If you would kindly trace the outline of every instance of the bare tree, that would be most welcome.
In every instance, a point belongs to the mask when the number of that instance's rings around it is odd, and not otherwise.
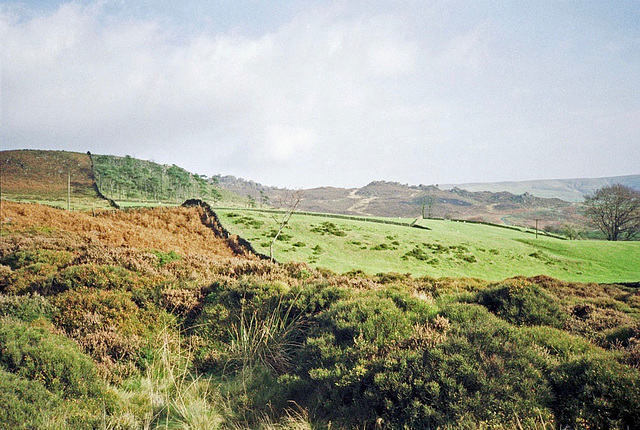
[[[422,209],[421,214],[422,212],[422,218],[425,219],[429,218],[428,219],[432,218],[432,213],[433,207],[437,201],[435,197],[431,195],[427,195],[427,196],[422,197],[421,201]]]
[[[297,190],[286,194],[284,197],[279,197],[279,206],[285,210],[281,218],[278,219],[274,214],[274,219],[278,224],[278,228],[270,244],[269,250],[270,254],[270,260],[274,262],[273,249],[275,243],[285,227],[286,227],[290,219],[303,197],[303,190]]]
[[[593,195],[585,197],[585,213],[595,226],[604,233],[608,240],[614,241],[621,240],[630,240],[640,234],[640,192],[626,186],[619,184],[599,188]]]

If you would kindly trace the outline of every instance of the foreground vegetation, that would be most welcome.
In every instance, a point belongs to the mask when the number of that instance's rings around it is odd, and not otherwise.
[[[317,267],[325,267],[340,273],[356,270],[361,270],[368,274],[392,271],[420,276],[440,277],[444,276],[473,277],[495,281],[518,275],[532,276],[544,274],[568,281],[593,282],[632,282],[640,280],[640,242],[615,243],[599,241],[571,241],[540,235],[536,238],[533,230],[510,229],[479,224],[441,220],[419,220],[420,229],[407,227],[414,220],[404,220],[405,226],[298,214],[294,214],[283,234],[279,235],[274,254],[278,261],[302,261]],[[277,214],[268,212],[231,209],[217,211],[223,223],[229,230],[250,240],[258,251],[268,254],[269,246],[278,226]]]
[[[341,275],[297,263],[273,264],[241,251],[234,237],[227,238],[203,208],[159,208],[94,215],[5,202],[6,217],[0,249],[0,424],[6,428],[132,429],[143,428],[332,428],[632,428],[640,419],[640,323],[640,300],[636,289],[628,286],[569,283],[543,276],[492,281],[422,277],[388,273],[370,275],[354,272]]]

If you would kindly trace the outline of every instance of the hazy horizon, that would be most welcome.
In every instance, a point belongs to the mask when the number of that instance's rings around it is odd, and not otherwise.
[[[134,157],[181,166],[194,173],[231,175],[267,185],[291,188],[309,188],[321,186],[360,187],[376,179],[417,185],[454,184],[613,177],[639,174],[640,142],[640,8],[637,2],[557,1],[538,2],[428,1],[405,2],[285,1],[269,4],[252,0],[168,3],[157,0],[130,2],[110,0],[74,2],[30,0],[0,2],[0,149],[55,149]]]

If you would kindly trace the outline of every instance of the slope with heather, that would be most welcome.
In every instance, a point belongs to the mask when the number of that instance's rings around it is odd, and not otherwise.
[[[318,428],[322,429],[465,428],[632,428],[640,419],[640,296],[633,286],[562,282],[545,276],[511,278],[494,282],[460,278],[413,277],[395,273],[339,275],[298,263],[277,264],[264,261],[234,245],[240,242],[222,230],[205,206],[145,209],[99,213],[70,212],[34,204],[6,202],[0,254],[0,426],[6,428],[108,429],[119,428]]]
[[[83,209],[92,208],[109,208],[110,204],[99,192],[95,185],[90,154],[62,151],[22,150],[0,151],[0,162],[2,166],[2,190],[3,198],[12,200],[38,202],[61,207],[70,207]],[[67,200],[70,191],[71,201]]]

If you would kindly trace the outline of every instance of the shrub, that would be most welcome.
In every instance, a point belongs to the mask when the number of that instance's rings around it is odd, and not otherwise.
[[[52,318],[57,309],[44,297],[34,293],[34,295],[14,296],[16,295],[0,295],[0,317],[9,316],[25,322],[31,322],[41,318],[49,320]]]
[[[79,343],[85,351],[99,363],[101,372],[114,381],[127,377],[135,370],[135,365],[140,365],[140,360],[153,334],[158,332],[171,318],[166,312],[149,303],[145,308],[139,307],[132,299],[132,293],[125,291],[113,291],[82,288],[77,290],[70,290],[52,297],[52,302],[60,309],[65,310],[53,318],[54,324]]]
[[[554,327],[561,328],[567,317],[558,304],[558,300],[538,285],[514,280],[479,292],[474,301],[484,306],[492,312],[505,320],[518,325],[548,325]]]
[[[309,231],[323,235],[331,235],[341,237],[348,235],[345,231],[332,222],[327,221],[321,223],[320,226],[313,226]]]
[[[183,257],[175,251],[164,252],[159,250],[154,250],[150,252],[157,257],[159,267],[162,267],[171,262],[180,260]]]
[[[27,379],[41,381],[47,389],[65,398],[89,396],[94,397],[101,397],[104,388],[97,374],[95,366],[89,357],[81,353],[73,342],[65,337],[53,334],[42,328],[33,327],[19,321],[5,318],[0,326],[0,365],[6,370]]]
[[[444,309],[441,316],[434,316],[434,309],[399,292],[388,291],[388,300],[382,295],[360,297],[334,303],[329,310],[318,315],[318,326],[310,335],[298,362],[297,378],[288,379],[293,396],[317,412],[317,418],[338,423],[346,428],[355,426],[393,428],[435,428],[455,425],[463,420],[494,425],[507,422],[516,416],[525,421],[551,416],[548,406],[551,400],[551,389],[543,374],[544,363],[527,343],[521,341],[517,330],[489,314],[484,308],[472,305],[454,305]]]
[[[0,264],[8,265],[14,270],[40,263],[50,265],[59,268],[67,265],[71,263],[74,257],[72,253],[68,251],[53,250],[45,249],[21,249],[0,258]]]
[[[157,281],[152,278],[144,276],[132,271],[118,266],[104,265],[83,264],[66,268],[50,280],[49,285],[43,287],[45,294],[49,293],[59,293],[65,291],[78,289],[83,287],[110,290],[144,290],[153,287]]]
[[[402,257],[405,261],[406,260],[410,257],[412,257],[420,261],[425,261],[430,259],[431,257],[430,255],[417,245],[412,249],[412,250],[405,253]]]
[[[617,428],[621,429],[634,428],[640,421],[640,374],[635,369],[631,369],[612,360],[601,358],[584,357],[579,359],[562,364],[552,371],[550,377],[556,397],[554,408],[560,424],[574,428]]]
[[[0,369],[0,403],[2,406],[0,409],[0,424],[3,428],[20,429],[39,429],[43,427],[43,420],[46,414],[51,412],[60,402],[58,396],[50,392],[39,382],[26,379]]]

